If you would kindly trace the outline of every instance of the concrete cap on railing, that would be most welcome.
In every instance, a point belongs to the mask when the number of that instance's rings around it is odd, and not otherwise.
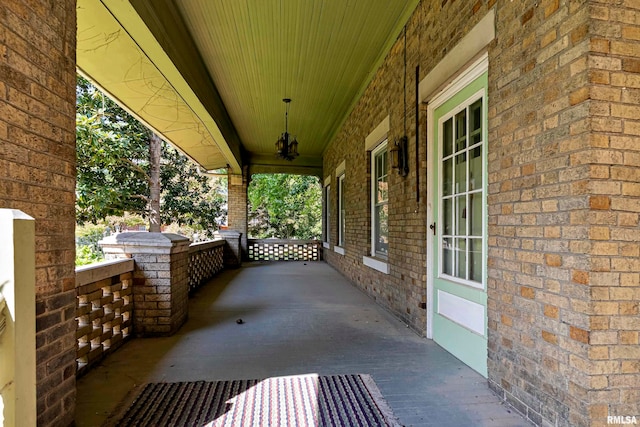
[[[121,255],[127,254],[140,253],[151,254],[156,253],[161,254],[172,253],[176,253],[189,250],[190,240],[186,237],[177,234],[171,233],[141,232],[126,232],[112,235],[105,238],[98,243],[106,254]]]
[[[95,282],[108,278],[120,275],[134,270],[134,263],[133,259],[117,259],[113,260],[107,260],[76,268],[76,287]]]
[[[214,235],[218,235],[223,239],[240,238],[242,235],[242,233],[238,231],[234,230],[219,230],[214,233]]]

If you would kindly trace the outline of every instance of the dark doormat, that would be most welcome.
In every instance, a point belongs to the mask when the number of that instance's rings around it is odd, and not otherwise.
[[[252,426],[400,426],[371,377],[367,375],[352,375],[320,376],[311,374],[305,375],[269,378],[262,380],[239,380],[206,382],[152,383],[145,385],[123,415],[117,418],[116,426]]]

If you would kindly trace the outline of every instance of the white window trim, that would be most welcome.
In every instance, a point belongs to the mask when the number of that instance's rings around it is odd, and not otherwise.
[[[460,103],[446,115],[440,118],[437,124],[439,130],[442,128],[442,124],[448,119],[453,117],[461,111],[466,110],[471,104],[479,99],[482,99],[483,105],[483,113],[486,106],[487,99],[484,87]],[[485,283],[481,283],[466,279],[446,274],[442,272],[442,267],[443,257],[441,252],[439,255],[440,265],[433,267],[437,269],[439,278],[443,279],[481,290],[485,289]],[[439,217],[437,220],[438,225],[444,223],[442,201],[441,186],[439,186],[438,193],[438,207]],[[442,160],[442,151],[443,145],[441,139],[443,135],[439,135],[437,158]],[[484,231],[480,239],[485,247],[486,237]],[[487,141],[483,139],[482,144],[484,150],[486,150]],[[481,190],[480,193],[486,198],[485,190]],[[439,166],[440,173],[442,173],[442,163]],[[485,116],[484,123],[489,122]],[[458,91],[464,89],[462,86]],[[441,176],[437,179],[442,179]],[[483,278],[485,274],[483,271]]]
[[[384,143],[386,144],[390,127],[390,119],[387,115],[365,139],[365,151],[370,151],[372,156],[374,156],[374,152]],[[372,248],[370,248],[371,252],[374,256],[363,256],[363,264],[366,266],[386,274],[390,274],[390,268],[388,263],[384,260],[375,257],[375,235],[374,226],[372,220],[371,227],[371,232]],[[374,211],[375,201],[373,197],[371,197],[371,201],[372,213],[370,218],[373,220],[373,213]],[[371,196],[373,193],[373,180],[369,182]],[[374,176],[374,170],[370,173]]]
[[[388,263],[383,261],[378,258],[367,256],[363,256],[363,261],[364,265],[386,274],[390,274],[390,268]]]
[[[365,138],[365,151],[372,151],[382,142],[387,139],[390,127],[389,122],[390,122],[389,115]]]
[[[456,46],[453,47],[449,52],[419,83],[419,96],[421,101],[427,101],[439,92],[446,92],[448,88],[443,88],[451,78],[460,70],[465,70],[464,74],[470,69],[464,66],[475,59],[480,52],[487,47],[495,37],[495,8],[491,8],[487,13]]]
[[[382,152],[387,150],[388,146],[388,141],[386,138],[371,151],[371,179],[370,183],[371,209],[371,224],[370,228],[371,234],[371,241],[370,256],[379,259],[386,260],[386,258],[382,258],[377,256],[375,243],[376,239],[375,230],[375,220],[374,220],[376,200],[375,193],[375,156]],[[388,205],[388,198],[387,203]]]
[[[342,247],[338,246],[334,246],[333,248],[334,252],[335,252],[341,255],[345,255],[345,249]]]
[[[323,215],[325,220],[325,229],[323,235],[323,248],[330,248],[330,237],[331,229],[330,224],[331,220],[330,209],[330,196],[331,176],[329,176],[324,179],[323,196],[325,203]]]
[[[344,162],[342,162],[341,167],[336,169],[337,193],[337,216],[338,234],[337,239],[338,247],[342,248],[345,244],[346,222],[343,230],[342,224],[343,225],[345,219],[342,212],[344,207],[343,205],[344,191],[345,191],[344,184],[345,175]],[[344,249],[342,253],[344,256]],[[346,217],[346,211],[345,214]]]

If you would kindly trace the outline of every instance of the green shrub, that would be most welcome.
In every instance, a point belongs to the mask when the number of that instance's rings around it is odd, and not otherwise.
[[[92,246],[86,245],[76,245],[76,253],[75,266],[81,266],[91,264],[104,260],[104,256],[102,251],[95,251]]]
[[[102,225],[87,224],[76,228],[76,266],[85,265],[100,261],[104,259],[104,255],[98,243],[105,236],[106,226]]]

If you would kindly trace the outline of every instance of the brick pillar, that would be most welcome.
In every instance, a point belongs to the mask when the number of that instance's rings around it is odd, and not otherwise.
[[[35,281],[37,422],[39,426],[66,426],[73,423],[75,410],[75,350],[76,344],[74,239],[75,161],[76,0],[47,2],[20,0],[2,0],[0,8],[0,208],[18,209],[35,219]]]
[[[218,234],[220,238],[226,241],[224,248],[224,264],[225,268],[237,268],[241,266],[242,258],[242,233],[231,230],[220,230]]]
[[[242,247],[241,259],[246,258],[247,250],[247,237],[248,215],[247,197],[248,177],[247,169],[245,168],[242,175],[229,175],[228,182],[228,224],[229,230],[235,231],[241,234],[241,249]]]
[[[186,322],[188,313],[188,279],[189,249],[190,241],[186,237],[170,233],[127,232],[110,236],[100,242],[107,259],[132,258],[135,262],[133,285],[133,333],[143,337],[172,335]]]

